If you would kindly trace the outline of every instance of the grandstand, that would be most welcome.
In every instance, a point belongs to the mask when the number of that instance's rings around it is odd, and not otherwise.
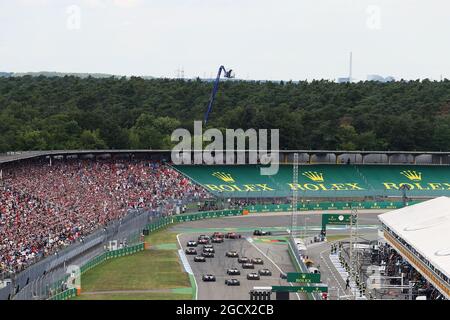
[[[297,190],[302,200],[337,202],[336,201],[392,200],[396,198],[409,199],[423,199],[450,195],[449,153],[408,152],[322,151],[280,151],[280,171],[274,176],[260,176],[258,165],[193,165],[171,166],[169,150],[64,150],[8,153],[0,156],[0,232],[2,236],[0,243],[0,279],[16,278],[16,287],[5,296],[15,295],[30,281],[49,270],[49,265],[41,265],[35,273],[26,271],[40,260],[46,260],[92,235],[119,223],[135,211],[164,215],[176,214],[178,207],[211,199],[211,195],[219,199],[235,199],[238,205],[250,204],[245,199],[268,201],[272,203],[288,203],[293,191]],[[292,182],[292,168],[290,164],[294,153],[300,153],[299,182],[295,186]],[[96,238],[89,247],[86,242],[78,249],[77,256],[101,246],[107,238]],[[63,257],[58,257],[51,263],[51,269],[65,261]],[[141,229],[144,222],[134,226],[134,231]],[[376,203],[371,208],[382,208]]]
[[[450,198],[446,197],[441,197],[415,205],[388,212],[381,215],[379,217],[383,224],[384,235],[389,244],[444,296],[450,300],[450,236],[448,231],[450,226],[450,216],[449,212],[450,202]]]
[[[404,165],[341,165],[321,164],[319,165],[303,165],[299,172],[299,182],[296,186],[292,182],[292,165],[281,165],[278,173],[274,176],[265,176],[259,175],[259,166],[175,166],[177,170],[203,186],[210,192],[218,196],[222,194],[227,197],[239,198],[244,197],[288,197],[296,188],[302,196],[313,198],[336,198],[399,197],[402,193],[402,186],[407,186],[408,196],[429,198],[450,194],[450,170],[444,166]]]
[[[0,218],[0,279],[15,276],[37,262],[58,253],[63,249],[74,243],[85,242],[86,249],[92,250],[84,240],[93,233],[108,228],[118,221],[121,226],[132,211],[147,212],[163,212],[168,215],[174,213],[174,206],[189,198],[197,199],[209,196],[206,192],[163,163],[154,160],[126,159],[70,159],[38,157],[4,163],[1,169]],[[99,247],[99,241],[93,244]]]

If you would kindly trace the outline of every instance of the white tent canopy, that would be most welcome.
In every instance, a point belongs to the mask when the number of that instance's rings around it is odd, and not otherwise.
[[[397,235],[412,247],[434,266],[450,279],[450,198],[446,197],[440,197],[434,199],[379,215],[379,219]]]

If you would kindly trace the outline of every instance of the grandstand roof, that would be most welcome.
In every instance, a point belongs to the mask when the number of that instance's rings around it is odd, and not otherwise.
[[[450,277],[450,198],[446,197],[439,197],[434,199],[379,215],[379,219],[396,234],[412,247],[435,267],[448,277]]]
[[[64,150],[30,151],[16,151],[4,153],[0,153],[0,163],[5,163],[15,161],[28,159],[45,156],[70,155],[95,154],[109,154],[132,153],[160,153],[169,154],[173,151],[169,149],[163,150],[147,150],[143,149],[121,150],[115,149],[113,150]],[[430,155],[446,157],[450,156],[450,152],[434,151],[373,151],[355,150],[351,151],[339,150],[341,151],[331,150],[277,150],[282,154],[287,154],[300,153],[321,155],[332,154],[336,155],[349,154],[356,154],[367,155],[374,154],[397,155],[413,155],[417,156],[422,155]]]

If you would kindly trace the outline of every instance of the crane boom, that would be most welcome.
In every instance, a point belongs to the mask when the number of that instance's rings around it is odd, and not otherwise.
[[[223,70],[224,74],[224,78],[231,78],[235,77],[232,74],[232,69],[231,69],[227,71],[223,65],[221,65],[218,71],[216,79],[215,79],[213,88],[208,104],[207,110],[205,114],[204,121],[204,125],[206,125],[208,120],[209,115],[212,109],[213,104],[218,90],[220,79]]]

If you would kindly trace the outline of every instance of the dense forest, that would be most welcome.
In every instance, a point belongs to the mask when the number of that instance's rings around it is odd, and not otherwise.
[[[222,82],[207,127],[226,128],[279,128],[281,149],[406,150],[450,151],[450,81],[437,82],[425,81],[404,81],[387,83],[367,82],[340,84],[327,81],[299,82],[282,82],[230,81]],[[199,80],[183,80],[127,78],[97,78],[25,76],[21,77],[0,78],[0,152],[19,150],[81,149],[102,148],[119,149],[130,148],[149,149],[170,148],[170,134],[176,128],[192,128],[194,119],[202,121],[213,83]]]

